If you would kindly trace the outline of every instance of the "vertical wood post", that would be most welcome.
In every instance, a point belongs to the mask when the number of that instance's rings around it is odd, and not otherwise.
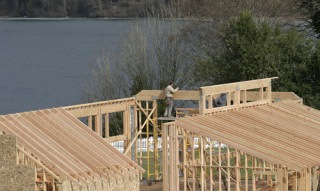
[[[252,190],[255,191],[256,191],[256,177],[254,173],[255,169],[256,170],[255,166],[256,168],[256,158],[252,156]]]
[[[102,118],[101,109],[99,106],[98,110],[98,114],[96,115],[95,124],[95,131],[101,138],[102,136]]]
[[[227,167],[228,165],[227,173],[227,177],[228,187],[228,191],[232,190],[231,189],[230,180],[231,180],[231,176],[230,172],[231,174],[230,169],[231,168],[230,161],[230,149],[228,145],[227,150]]]
[[[203,138],[204,137],[200,136],[200,141],[199,139],[200,145],[200,153],[199,158],[200,156],[199,160],[200,158],[200,181],[201,191],[204,191],[205,185],[205,172],[204,167],[205,169],[204,164],[204,145]]]
[[[221,165],[222,167],[221,152],[221,144],[219,141],[218,146],[218,162],[219,166],[218,170],[219,182],[219,190],[222,190],[222,169]]]
[[[160,179],[159,175],[158,160],[159,159],[158,152],[159,151],[158,146],[158,123],[157,116],[158,118],[157,105],[157,101],[155,98],[153,101],[153,108],[156,108],[153,113],[153,128],[154,146],[154,166],[155,180],[159,180]]]
[[[88,125],[92,130],[92,116],[90,116],[92,115],[88,116]]]
[[[177,130],[174,124],[172,124],[168,127],[170,128],[169,131],[170,132],[169,137],[169,146],[170,144],[169,151],[170,149],[169,154],[170,178],[170,191],[175,191],[179,190],[179,172],[178,163],[179,159],[178,152],[179,142],[178,144]]]
[[[184,184],[183,182],[184,186],[184,191],[187,191],[187,180],[188,178],[186,166],[187,162],[187,145],[188,141],[187,134],[186,130],[182,129],[183,133],[183,142],[182,140],[183,147],[182,152],[181,154],[183,159],[182,162],[183,170]]]
[[[236,88],[236,89],[234,97],[235,103],[233,104],[239,106],[240,104],[240,89],[238,85]]]
[[[315,191],[317,190],[318,183],[318,179],[317,168],[319,167],[315,167],[313,168],[312,169],[312,181],[313,183],[312,190]]]
[[[205,113],[205,108],[206,106],[205,101],[206,103],[205,99],[205,95],[203,95],[201,88],[200,90],[200,94],[199,98],[200,96],[199,105],[199,113],[200,115],[204,115]]]
[[[236,191],[240,191],[241,178],[240,169],[240,163],[239,165],[240,160],[239,151],[237,150],[235,150],[236,158],[235,156],[236,162],[235,160],[236,164],[235,170],[236,182]]]
[[[248,178],[249,180],[248,175],[248,157],[246,152],[245,155],[245,190],[248,191],[249,189]]]
[[[168,161],[168,141],[167,139],[169,135],[168,134],[168,127],[163,124],[162,125],[162,151],[163,149],[162,156],[163,174],[163,190],[167,190],[169,191],[169,169],[170,167]]]
[[[269,105],[272,101],[272,87],[271,78],[269,84],[269,85],[266,89],[267,98]]]
[[[209,167],[210,183],[210,190],[214,190],[214,186],[213,173],[213,165],[212,167],[213,163],[213,153],[212,148],[214,147],[214,143],[213,140],[210,139],[209,155]]]
[[[106,113],[105,116],[105,122],[104,120],[105,126],[105,136],[107,139],[110,135],[109,122],[109,113]]]

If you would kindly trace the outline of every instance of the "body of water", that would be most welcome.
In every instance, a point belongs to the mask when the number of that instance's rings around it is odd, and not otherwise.
[[[83,82],[87,81],[91,77],[90,68],[90,64],[94,62],[101,49],[106,47],[110,50],[117,47],[120,38],[128,29],[133,20],[79,19],[36,19],[32,20],[16,19],[2,19],[0,22],[0,114],[5,114],[77,104],[81,103],[81,91]]]

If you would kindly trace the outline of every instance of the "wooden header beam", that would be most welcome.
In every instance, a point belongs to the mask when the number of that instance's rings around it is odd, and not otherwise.
[[[78,118],[83,117],[95,115],[102,113],[119,112],[123,111],[127,109],[127,105],[135,105],[135,100],[134,96],[129,98],[120,99],[105,101],[101,102],[97,102],[85,104],[63,107],[64,109],[68,111],[73,115]]]
[[[165,99],[165,95],[163,90],[141,90],[135,97],[136,99],[140,101],[142,100],[145,101],[151,101],[157,99]],[[180,90],[173,94],[173,98],[176,100],[199,100],[200,96],[200,91],[192,90]]]
[[[245,90],[254,89],[258,89],[262,87],[266,87],[271,86],[271,81],[272,79],[276,79],[279,77],[272,77],[274,78],[269,78],[254,80],[238,82],[226,84],[217,85],[211,86],[201,87],[201,89],[202,95],[206,95],[211,94],[214,92],[216,94],[230,92]]]
[[[271,100],[276,102],[279,101],[287,100],[302,101],[302,99],[294,93],[292,92],[272,92],[271,95]],[[250,102],[260,100],[261,94],[260,96],[260,92],[252,91],[247,91],[246,93],[242,92],[240,92],[240,100],[243,101],[246,99],[247,102]],[[213,96],[211,97],[215,98],[219,97],[220,94],[211,95]],[[264,92],[262,97],[266,97],[267,96],[266,92]],[[234,96],[234,93],[231,93],[231,98],[235,97]]]
[[[258,105],[267,103],[268,104],[272,102],[271,80],[278,77],[272,77],[274,78],[269,78],[254,80],[225,84],[211,86],[201,87],[201,95],[199,103],[199,111],[200,115],[204,115],[209,114],[216,111],[221,109],[219,108],[213,108],[213,99],[218,95],[222,93],[226,93],[227,98],[226,99],[227,103],[226,106],[230,108],[237,108],[249,105],[256,104]],[[247,93],[250,92],[257,92],[256,100],[251,101],[248,104]]]

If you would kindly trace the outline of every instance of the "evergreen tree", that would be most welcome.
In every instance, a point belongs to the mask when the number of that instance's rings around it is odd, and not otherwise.
[[[291,91],[303,98],[305,103],[314,107],[319,108],[319,81],[316,77],[320,72],[319,68],[320,46],[315,42],[318,40],[306,37],[299,33],[294,29],[283,29],[276,25],[265,20],[257,19],[255,20],[249,12],[246,11],[241,13],[239,17],[232,19],[222,27],[219,37],[222,46],[214,53],[207,53],[207,58],[199,61],[196,65],[194,75],[196,80],[200,82],[204,85],[211,84],[218,84],[257,79],[277,76],[279,79],[273,82],[273,91]]]

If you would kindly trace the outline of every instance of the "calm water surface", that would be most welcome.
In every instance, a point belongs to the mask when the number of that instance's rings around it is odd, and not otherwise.
[[[133,20],[76,19],[56,20],[26,20],[4,19],[0,21],[0,114],[4,114],[71,105],[81,103],[81,93],[82,83],[91,78],[90,67],[90,63],[93,63],[98,54],[101,49],[106,47],[110,50],[116,48],[121,35],[126,32]]]

